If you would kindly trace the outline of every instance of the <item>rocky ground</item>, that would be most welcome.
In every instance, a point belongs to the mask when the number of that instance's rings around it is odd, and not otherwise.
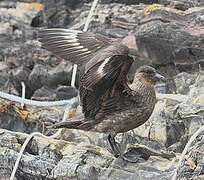
[[[113,38],[122,38],[130,31],[135,32],[138,56],[129,76],[142,64],[150,64],[167,77],[169,81],[165,84],[160,84],[156,86],[158,100],[154,111],[148,122],[135,130],[117,136],[117,141],[121,143],[122,149],[128,154],[140,152],[141,158],[137,163],[125,163],[120,159],[115,159],[111,153],[106,138],[106,134],[90,133],[74,130],[63,130],[60,140],[48,140],[41,138],[33,138],[26,149],[16,174],[16,179],[126,179],[170,179],[179,156],[191,136],[198,128],[204,124],[204,41],[204,2],[200,0],[182,0],[178,1],[162,0],[100,0],[90,24],[90,31],[98,32]],[[17,95],[21,95],[21,81],[26,84],[26,98],[41,100],[51,100],[68,99],[77,95],[77,89],[70,87],[72,64],[66,61],[57,58],[41,48],[37,38],[38,30],[47,27],[61,27],[75,29],[82,29],[91,6],[91,0],[21,0],[0,0],[0,84],[1,90]],[[18,104],[1,100],[0,107],[0,179],[9,179],[15,161],[22,145],[29,133],[38,131],[48,135],[53,134],[46,127],[47,123],[58,121],[63,117],[64,107],[43,108],[29,107],[21,109]],[[189,150],[178,172],[178,179],[204,179],[204,161],[203,157],[204,143],[204,136],[200,134]],[[76,113],[81,113],[79,107]],[[70,116],[75,115],[71,111]]]

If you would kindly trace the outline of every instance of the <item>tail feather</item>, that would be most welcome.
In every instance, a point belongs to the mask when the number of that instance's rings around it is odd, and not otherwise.
[[[90,130],[94,125],[99,122],[97,122],[93,120],[88,120],[84,118],[84,114],[81,114],[77,116],[70,119],[66,121],[57,123],[48,127],[50,129],[57,129],[62,128],[75,129],[86,130],[84,131]]]
[[[74,121],[66,121],[57,123],[49,127],[54,129],[65,128],[74,129],[78,129],[78,126],[82,124],[82,121],[80,120],[78,120]]]

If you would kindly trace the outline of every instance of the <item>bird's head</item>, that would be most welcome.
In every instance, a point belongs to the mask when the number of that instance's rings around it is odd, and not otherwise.
[[[143,81],[144,80],[146,82],[152,84],[150,85],[154,85],[157,83],[155,82],[161,81],[165,82],[166,81],[165,77],[158,73],[153,67],[145,65],[145,66],[140,67],[137,71],[136,76],[141,77]]]

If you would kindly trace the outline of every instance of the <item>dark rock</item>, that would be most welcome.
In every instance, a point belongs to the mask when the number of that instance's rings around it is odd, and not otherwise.
[[[79,94],[78,93],[77,89],[74,88],[70,86],[61,86],[56,89],[52,89],[48,87],[43,87],[40,89],[36,90],[33,96],[32,95],[32,99],[39,100],[48,100],[46,101],[55,100],[59,100],[72,99],[70,98],[75,97]]]
[[[77,89],[70,86],[61,86],[57,88],[54,95],[56,98],[56,99],[61,100],[65,99],[69,99],[73,97],[76,97],[78,95],[78,91]]]
[[[169,5],[170,8],[172,8],[184,11],[193,6],[193,3],[188,2],[184,1],[186,2],[178,1],[171,1]]]
[[[114,3],[120,3],[128,5],[135,4],[141,4],[139,3],[149,4],[158,3],[158,0],[102,0],[102,3],[109,3],[107,4]]]
[[[14,105],[10,104],[3,104],[2,106],[1,104],[0,121],[0,128],[1,128],[5,129],[19,132],[23,132],[30,133],[34,131],[40,131],[41,129],[41,125],[35,121],[33,121],[28,117],[26,120],[24,119],[17,113],[16,108]]]
[[[37,12],[39,13],[32,19],[31,26],[34,27],[40,27],[44,26],[43,11],[39,11],[41,12]]]
[[[48,74],[48,72],[45,66],[39,64],[35,64],[34,68],[33,68],[31,73],[29,75],[28,79],[30,82],[30,89],[32,89],[34,91],[41,88],[43,86],[43,82],[42,81],[47,78]]]
[[[180,1],[176,0],[158,0],[160,4],[167,5],[168,5],[172,8],[174,8],[184,11],[182,10],[187,10],[189,8],[199,6],[202,4],[198,1],[184,0],[178,0]]]
[[[26,128],[23,121],[22,120],[14,111],[12,113],[12,111],[10,112],[6,112],[0,113],[0,123],[1,128],[14,131],[18,131],[16,132],[20,131],[24,132],[26,129]]]
[[[42,82],[44,86],[52,87],[56,87],[60,85],[70,85],[71,81],[72,73],[72,64],[70,62],[66,61],[61,61],[57,66],[52,69],[48,71],[48,74],[46,78]],[[77,80],[76,82],[78,82]],[[78,77],[77,78],[78,80]],[[78,83],[77,84],[78,86]]]
[[[43,87],[35,91],[35,92],[32,97],[33,100],[43,100],[41,101],[45,100],[43,101],[48,100],[54,100],[53,97],[54,90],[48,87],[44,87],[43,85]]]
[[[29,76],[31,72],[31,70],[25,67],[22,66],[18,68],[13,71],[11,76],[10,79],[11,82],[16,90],[19,94],[20,96],[22,93],[22,81],[25,84],[26,88],[25,96],[26,98],[30,98],[33,94],[34,92],[35,91],[31,89],[30,86]]]
[[[145,152],[147,154],[151,154],[147,161],[136,163],[127,163],[125,166],[119,159],[115,160],[111,154],[106,150],[97,146],[82,144],[70,143],[70,142],[45,139],[35,137],[30,143],[23,156],[18,169],[16,176],[21,179],[32,179],[36,178],[40,179],[44,178],[53,179],[65,179],[69,178],[88,179],[110,179],[114,179],[118,177],[121,179],[131,178],[136,179],[143,177],[146,179],[158,179],[168,177],[172,172],[172,168],[175,163],[171,164],[171,160],[160,157],[162,156],[169,157],[170,153],[158,152],[144,146],[139,145],[138,149]],[[0,155],[1,159],[0,164],[3,170],[4,167],[4,177],[9,177],[10,173],[19,150],[27,135],[26,134],[10,132],[5,130],[1,130],[0,135],[0,145],[1,151]]]
[[[45,18],[44,21],[46,26],[49,27],[64,27],[70,23],[70,21],[71,9],[80,2],[73,3],[68,1],[62,0],[58,1],[52,0],[47,0],[44,2],[45,8],[43,14]],[[69,6],[70,4],[71,6],[71,7]]]
[[[199,9],[189,10],[189,12],[183,15],[178,11],[168,10],[161,6],[159,6],[149,13],[140,21],[140,25],[136,34],[136,40],[139,52],[146,58],[150,59],[153,64],[165,65],[170,64],[175,64],[180,71],[195,71],[198,69],[199,65],[203,66],[202,60],[204,56],[202,49],[203,49],[202,37],[203,37],[202,27],[198,25],[194,30],[189,27],[195,23],[189,19],[196,19],[197,15],[196,14],[203,12],[203,9]]]

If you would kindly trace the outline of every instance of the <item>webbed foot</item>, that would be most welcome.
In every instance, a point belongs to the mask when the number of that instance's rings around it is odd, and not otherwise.
[[[128,149],[128,151],[121,155],[121,157],[124,161],[132,163],[135,163],[139,161],[139,160],[143,160],[144,159],[142,154],[138,153],[139,152],[132,150],[134,149]]]
[[[137,151],[136,151],[133,149],[127,149],[129,150],[125,153],[124,154],[121,152],[119,144],[115,141],[115,138],[116,134],[112,133],[111,132],[108,136],[108,140],[111,147],[113,153],[116,158],[120,158],[125,162],[129,162],[134,163],[139,162],[137,161],[143,159],[142,154],[141,154]]]

